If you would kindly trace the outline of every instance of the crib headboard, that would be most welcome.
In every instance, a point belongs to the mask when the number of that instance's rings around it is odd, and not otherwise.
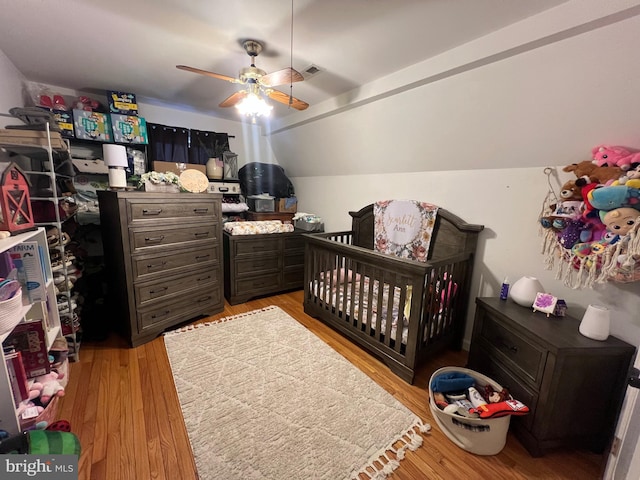
[[[439,207],[430,245],[429,259],[437,259],[465,252],[475,252],[479,232],[483,231],[484,225],[469,224],[445,209]],[[374,226],[374,205],[370,204],[357,211],[350,211],[349,214],[352,218],[353,245],[373,250]]]

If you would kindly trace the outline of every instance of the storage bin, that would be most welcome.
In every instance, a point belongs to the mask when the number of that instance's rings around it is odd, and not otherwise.
[[[17,324],[21,321],[23,312],[22,311],[22,289],[20,287],[13,297],[4,301],[0,301],[0,335],[11,332]]]
[[[441,374],[457,372],[466,374],[474,378],[479,386],[490,385],[495,391],[500,391],[504,388],[485,375],[472,370],[460,367],[443,367],[434,372],[429,381],[429,406],[436,423],[449,439],[459,447],[465,450],[478,455],[496,455],[504,448],[511,417],[507,416],[491,419],[467,418],[454,414],[446,413],[436,405],[431,385],[434,378]]]
[[[275,197],[268,198],[257,196],[247,196],[247,203],[250,211],[257,212],[275,212]]]

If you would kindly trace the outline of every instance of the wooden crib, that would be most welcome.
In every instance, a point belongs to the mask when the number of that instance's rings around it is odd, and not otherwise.
[[[348,212],[352,217],[352,231],[305,235],[304,308],[306,313],[321,320],[379,358],[404,380],[413,384],[415,373],[424,359],[446,347],[461,349],[470,292],[470,285],[478,236],[484,227],[467,223],[440,207],[438,211],[426,263],[389,256],[373,250],[374,226],[373,203],[356,212]]]

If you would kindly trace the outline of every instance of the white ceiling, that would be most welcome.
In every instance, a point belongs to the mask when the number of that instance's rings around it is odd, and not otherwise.
[[[176,69],[178,63],[234,77],[251,62],[238,40],[250,38],[264,42],[265,50],[257,57],[256,65],[269,73],[290,66],[292,0],[0,0],[0,49],[28,80],[85,92],[101,92],[107,89],[136,93],[141,100],[201,111],[232,120],[239,119],[234,108],[218,108],[218,104],[241,86]],[[292,95],[313,105],[346,92],[562,3],[567,0],[295,0],[293,7],[293,68],[301,72],[312,64],[323,70],[319,74],[293,85]],[[281,117],[298,113],[285,105],[275,104],[274,116]],[[278,88],[289,95],[289,85]]]

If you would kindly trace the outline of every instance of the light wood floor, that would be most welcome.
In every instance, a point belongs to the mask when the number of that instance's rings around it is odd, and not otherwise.
[[[58,412],[58,418],[69,420],[82,445],[82,453],[79,464],[79,479],[84,480],[144,480],[148,479],[187,480],[196,479],[197,475],[163,342],[161,337],[135,349],[127,348],[123,340],[114,336],[105,342],[83,343],[80,352],[80,362],[71,364],[69,383]],[[532,458],[516,438],[509,434],[506,447],[499,455],[486,457],[476,456],[459,449],[437,427],[429,410],[427,384],[432,372],[443,366],[464,366],[466,359],[465,352],[448,352],[423,367],[413,387],[394,375],[381,363],[316,320],[303,313],[301,291],[257,300],[235,306],[226,305],[224,312],[211,318],[215,319],[276,304],[303,324],[382,386],[433,428],[417,451],[408,453],[391,479],[398,480],[439,479],[578,479],[585,480],[601,478],[605,460],[603,456],[584,451],[557,450],[539,458]]]

